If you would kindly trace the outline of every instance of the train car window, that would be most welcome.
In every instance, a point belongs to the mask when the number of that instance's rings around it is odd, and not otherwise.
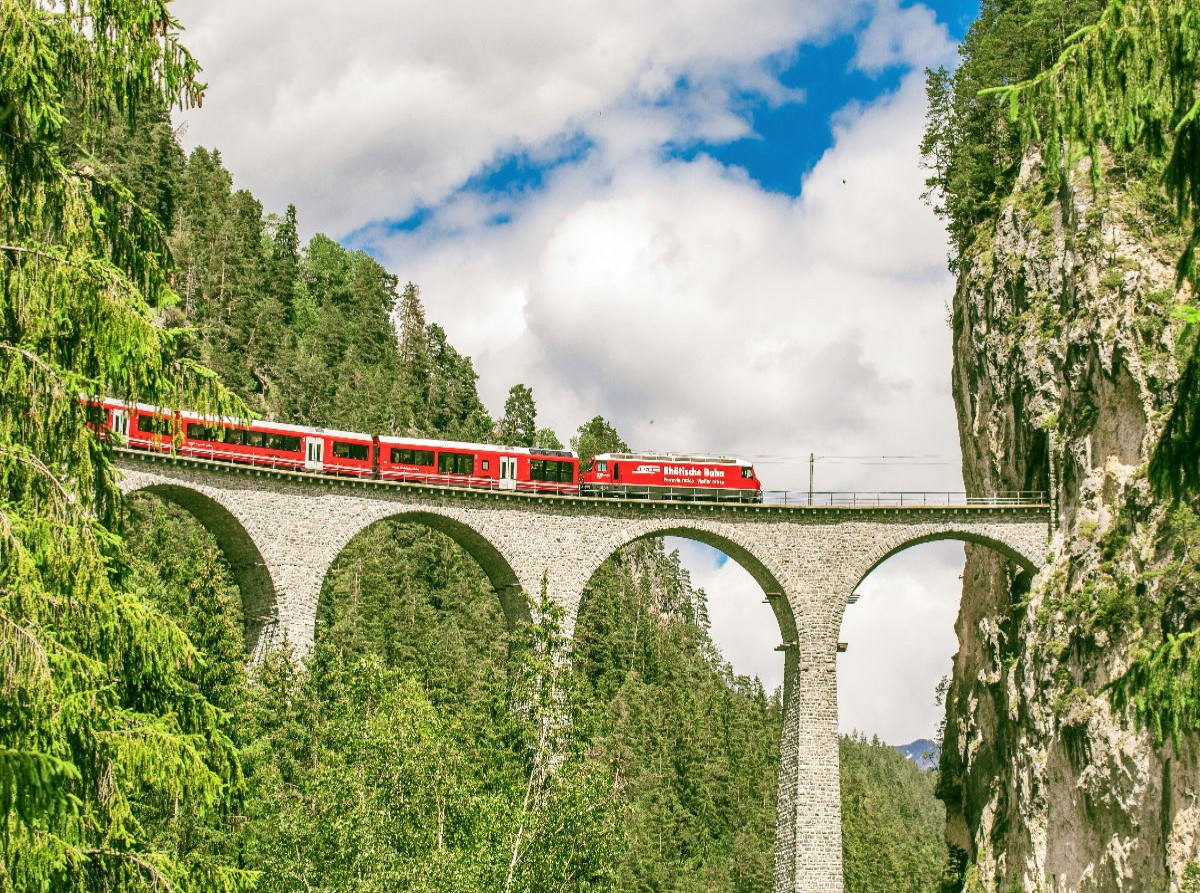
[[[394,464],[407,464],[423,466],[434,466],[434,451],[416,450],[405,448],[392,448],[390,452],[390,461]]]
[[[753,468],[749,466],[742,467],[742,477],[746,479],[752,479],[754,475]]]
[[[299,453],[302,449],[300,437],[291,435],[269,434],[264,435],[266,448],[273,450],[279,451]]]
[[[488,459],[482,459],[481,462],[481,469],[485,472],[489,470],[489,466],[490,464]]]
[[[607,471],[607,461],[600,461],[596,463],[596,471],[603,473]]]
[[[163,435],[168,437],[173,435],[173,422],[170,417],[150,416],[144,415],[139,417],[137,423],[138,429],[144,433]]]
[[[361,461],[368,459],[369,453],[369,446],[365,444],[348,442],[334,441],[333,446],[333,457]]]
[[[189,439],[205,441],[216,441],[218,437],[217,429],[208,427],[202,424],[192,423],[187,424],[187,436]]]
[[[438,456],[438,472],[444,474],[467,476],[472,476],[474,468],[474,455],[467,453],[458,453],[440,452]]]
[[[573,483],[574,475],[572,463],[553,460],[532,459],[530,463],[530,480],[535,481],[557,483]]]

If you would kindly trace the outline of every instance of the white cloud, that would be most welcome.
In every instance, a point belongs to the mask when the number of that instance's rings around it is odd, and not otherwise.
[[[853,64],[867,73],[875,74],[893,66],[920,69],[942,64],[952,67],[955,54],[955,43],[951,41],[945,24],[937,21],[935,13],[921,3],[901,9],[898,0],[876,0],[868,16],[868,26],[857,38],[857,51]]]
[[[229,0],[180,0],[173,9],[186,30],[186,43],[206,68],[208,111],[187,112],[189,144],[219,145],[230,165],[271,208],[295,201],[305,223],[340,234],[379,216],[405,217],[416,205],[438,203],[484,165],[515,150],[543,147],[566,134],[581,132],[610,149],[628,150],[675,139],[726,140],[749,133],[745,119],[730,112],[728,96],[756,90],[772,103],[797,99],[771,76],[775,58],[793,53],[797,44],[856,22],[864,6],[788,0],[624,0],[602,4],[580,0],[526,0],[518,5],[470,1],[434,6],[413,2],[292,2],[287,8]]]
[[[938,680],[952,672],[952,659],[958,648],[955,626],[960,598],[964,551],[960,543],[936,543],[915,547],[896,555],[872,572],[859,587],[860,600],[847,608],[839,638],[850,646],[838,659],[839,717],[842,731],[861,730],[896,746],[933,736],[945,711],[933,701]]]
[[[507,226],[486,225],[498,209],[469,196],[448,204],[446,218],[417,233],[373,234],[388,266],[421,284],[429,316],[445,325],[454,343],[477,360],[484,400],[497,411],[509,386],[519,380],[532,385],[544,422],[566,437],[597,411],[614,421],[631,444],[647,449],[696,449],[764,455],[933,453],[952,464],[905,470],[905,478],[884,465],[856,469],[858,486],[957,489],[957,430],[949,394],[950,341],[944,307],[954,285],[945,268],[945,236],[937,220],[919,201],[922,179],[916,153],[924,100],[919,75],[910,75],[898,92],[840,117],[833,146],[812,170],[798,199],[766,192],[744,175],[703,157],[687,162],[646,158],[610,168],[601,152],[554,174],[542,192],[507,210],[517,215]],[[806,482],[807,468],[762,467],[768,486],[781,488]],[[844,466],[827,465],[818,489],[849,485],[850,479],[829,477]]]
[[[913,73],[895,95],[843,112],[835,127],[835,144],[812,170],[798,199],[766,192],[742,174],[703,157],[691,162],[645,159],[610,169],[601,152],[555,173],[542,192],[520,204],[489,204],[469,195],[449,203],[445,229],[378,237],[389,266],[422,283],[429,316],[445,324],[454,342],[475,357],[485,398],[495,412],[516,380],[532,384],[542,415],[564,437],[597,411],[611,418],[635,447],[725,450],[751,456],[780,455],[793,459],[758,466],[769,487],[803,487],[807,481],[806,454],[938,455],[945,464],[918,466],[817,461],[816,488],[959,489],[957,430],[950,393],[950,335],[944,312],[954,284],[945,269],[945,233],[919,198],[922,176],[915,153],[924,111],[921,77]],[[852,651],[840,659],[841,723],[901,743],[932,734],[938,720],[932,693],[953,652],[962,549],[951,544],[949,560],[932,545],[888,562],[868,579],[863,602],[851,609],[844,632]],[[686,543],[681,554],[709,598],[714,638],[738,671],[762,676],[769,687],[780,682],[779,630],[754,581],[734,561],[717,565],[712,550]],[[501,210],[517,215],[500,227],[480,224]]]

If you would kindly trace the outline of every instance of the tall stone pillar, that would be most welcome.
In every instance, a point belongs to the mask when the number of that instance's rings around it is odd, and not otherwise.
[[[836,665],[836,641],[830,641],[826,626],[797,612],[798,640],[786,644],[785,673],[774,887],[775,893],[843,893],[841,817]]]

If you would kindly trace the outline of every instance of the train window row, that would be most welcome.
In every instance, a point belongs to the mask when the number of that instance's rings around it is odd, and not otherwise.
[[[191,423],[187,425],[187,439],[244,446],[296,453],[301,452],[301,438],[297,436],[277,434],[233,428],[227,428]]]
[[[469,453],[461,453],[439,452],[438,457],[438,472],[444,474],[466,476],[472,476],[474,469],[474,455]]]
[[[348,442],[334,441],[333,446],[333,456],[336,458],[364,461],[368,459],[370,447],[366,444]]]
[[[391,448],[390,453],[390,462],[394,464],[416,465],[430,467],[434,467],[434,452],[426,450],[416,450],[405,448]]]
[[[140,431],[144,433],[161,435],[166,437],[170,437],[174,436],[174,424],[173,419],[169,417],[149,416],[139,416],[137,426]]]
[[[301,437],[227,427],[190,423],[186,426],[187,438],[192,440],[243,446],[297,453],[302,451]],[[533,458],[530,463],[530,481],[554,483],[574,483],[572,463]],[[437,469],[440,474],[467,476],[474,475],[474,454],[443,452],[437,455]],[[393,447],[390,451],[390,461],[394,464],[434,467],[435,451]],[[366,461],[369,457],[370,445],[334,440],[332,447],[333,458]],[[170,417],[141,416],[138,421],[139,429],[144,433],[173,436],[174,421]],[[484,459],[484,471],[488,464]]]
[[[574,483],[572,463],[551,460],[533,459],[530,463],[530,481],[565,483]]]

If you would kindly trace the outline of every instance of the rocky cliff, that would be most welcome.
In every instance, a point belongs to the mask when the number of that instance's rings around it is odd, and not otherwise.
[[[1146,465],[1175,394],[1182,325],[1172,312],[1187,296],[1176,290],[1174,264],[1183,242],[1170,210],[1151,185],[1155,173],[1109,158],[1098,177],[1086,157],[1065,176],[1047,176],[1039,154],[1027,154],[1017,186],[999,215],[979,230],[961,258],[953,310],[954,384],[967,490],[1048,490],[1055,504],[1050,567],[1033,581],[985,547],[968,546],[954,672],[949,694],[939,790],[948,807],[948,841],[962,853],[966,890],[1179,891],[1200,843],[1198,738],[1185,726],[1173,736],[1174,702],[1126,670],[1195,622],[1200,608],[1200,524],[1190,510],[1154,499],[1146,480]]]

